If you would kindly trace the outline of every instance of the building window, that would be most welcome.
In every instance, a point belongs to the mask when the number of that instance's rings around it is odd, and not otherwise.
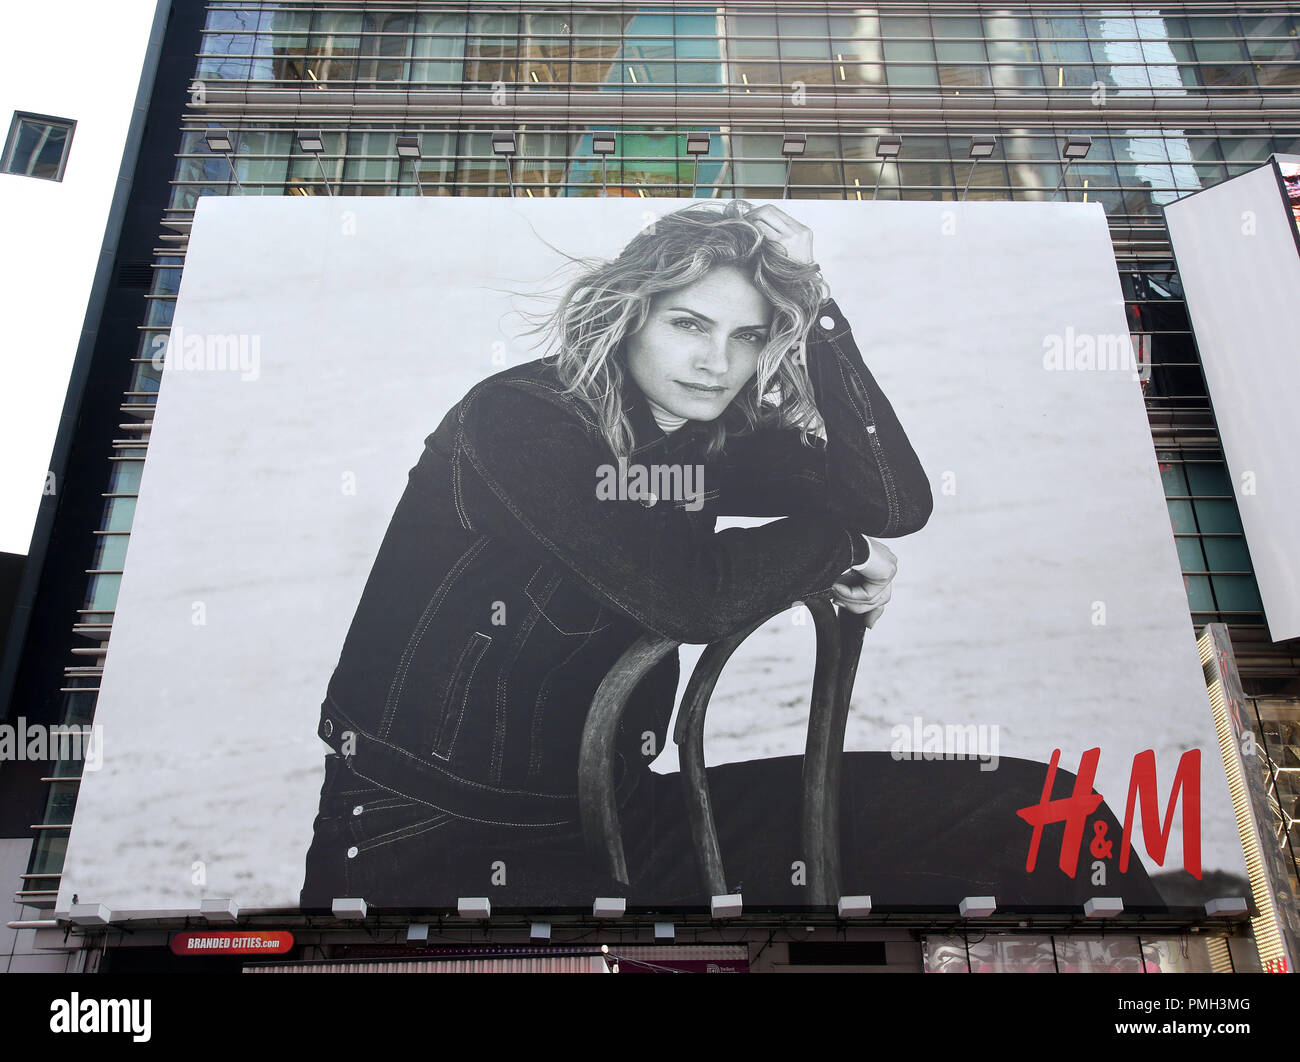
[[[1229,474],[1219,450],[1190,446],[1158,451],[1159,466],[1194,625],[1218,621],[1241,626],[1264,626],[1263,608],[1239,517]]]
[[[52,117],[15,112],[4,148],[3,172],[58,181],[62,180],[75,125],[74,121]]]

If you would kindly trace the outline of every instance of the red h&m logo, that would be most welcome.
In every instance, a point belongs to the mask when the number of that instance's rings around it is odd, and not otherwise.
[[[1135,755],[1130,779],[1119,859],[1120,873],[1128,869],[1135,806],[1141,814],[1143,846],[1157,865],[1163,866],[1176,806],[1182,796],[1183,868],[1199,880],[1202,876],[1200,836],[1200,749],[1185,751],[1176,770],[1163,822],[1159,823],[1159,796],[1154,749]],[[1044,825],[1060,822],[1065,824],[1059,860],[1060,869],[1070,877],[1075,877],[1085,826],[1103,799],[1092,790],[1101,749],[1097,747],[1083,753],[1071,796],[1063,798],[1051,798],[1061,750],[1053,750],[1039,804],[1020,809],[1017,814],[1033,827],[1026,866],[1028,873],[1035,869]],[[1093,823],[1093,836],[1088,849],[1095,859],[1111,859],[1114,842],[1106,837],[1108,826],[1103,820]]]

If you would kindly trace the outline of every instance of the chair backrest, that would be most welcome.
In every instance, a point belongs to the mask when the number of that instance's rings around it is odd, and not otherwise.
[[[865,630],[865,615],[835,608],[829,591],[791,607],[806,606],[814,617],[817,644],[803,775],[802,836],[812,905],[835,905],[840,895],[839,822],[840,769],[846,721]],[[617,881],[630,884],[614,790],[614,743],[627,701],[645,673],[681,643],[648,633],[632,644],[615,663],[596,692],[584,726],[579,763],[579,798],[585,841]],[[710,802],[703,746],[705,717],[710,697],[728,658],[757,629],[785,608],[707,646],[691,675],[680,706],[674,738],[678,745],[687,812],[701,878],[710,898],[728,893],[723,863]]]

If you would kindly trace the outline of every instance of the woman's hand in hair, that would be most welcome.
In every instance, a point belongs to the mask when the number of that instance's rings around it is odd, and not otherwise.
[[[898,565],[896,555],[883,543],[869,538],[870,557],[865,563],[846,572],[833,586],[834,603],[855,613],[866,613],[866,627],[873,628],[891,597],[893,580],[897,572]]]
[[[764,236],[777,244],[789,258],[800,263],[813,264],[812,230],[788,215],[773,204],[769,203],[753,209],[746,215],[746,219],[757,226]]]

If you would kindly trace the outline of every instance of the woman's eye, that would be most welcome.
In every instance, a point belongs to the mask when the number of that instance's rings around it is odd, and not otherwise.
[[[745,332],[737,335],[737,338],[745,342],[754,343],[760,343],[764,342],[765,337],[758,333],[752,332]]]
[[[672,324],[676,327],[691,331],[699,330],[700,326],[694,319],[689,318],[675,319]]]

